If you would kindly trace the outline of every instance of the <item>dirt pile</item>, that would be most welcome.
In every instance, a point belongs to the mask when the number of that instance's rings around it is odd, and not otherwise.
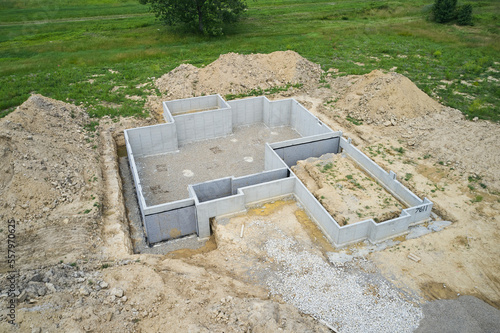
[[[84,126],[89,123],[88,115],[78,107],[38,95],[34,95],[0,122],[0,217],[4,223],[8,219],[15,219],[16,223],[18,264],[27,264],[37,262],[47,264],[80,256],[94,248],[99,242],[96,232],[100,214],[100,168],[96,161],[98,154],[94,146],[94,133],[85,130]],[[6,233],[0,233],[0,243],[6,240]]]
[[[165,94],[168,99],[186,98],[206,94],[221,94],[221,95],[242,93],[257,88],[266,89],[277,86],[283,86],[289,83],[305,83],[319,80],[322,73],[320,66],[311,62],[292,51],[279,51],[268,54],[252,54],[246,55],[231,53],[221,55],[217,60],[203,68],[198,68],[190,64],[183,64],[158,79],[156,85],[160,91]]]
[[[350,83],[342,97],[341,96],[334,107],[347,111],[350,117],[372,123],[390,125],[399,121],[403,121],[438,111],[440,111],[443,107],[423,92],[412,82],[406,77],[397,73],[384,73],[378,70],[375,70],[368,74],[360,76],[351,77]]]

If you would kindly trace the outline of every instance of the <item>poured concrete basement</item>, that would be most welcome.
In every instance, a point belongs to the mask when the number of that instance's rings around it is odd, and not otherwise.
[[[235,128],[232,134],[221,138],[209,139],[202,141],[188,143],[180,147],[178,152],[140,157],[136,159],[137,170],[143,185],[143,194],[148,206],[156,205],[189,197],[188,185],[204,182],[209,180],[232,176],[238,177],[258,173],[264,171],[264,144],[299,138],[299,134],[288,126],[275,127],[271,129],[264,124],[260,123]]]

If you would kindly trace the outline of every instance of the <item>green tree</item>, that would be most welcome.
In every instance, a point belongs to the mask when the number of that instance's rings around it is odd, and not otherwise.
[[[471,4],[467,4],[462,6],[458,7],[457,12],[457,23],[460,25],[473,25],[473,18],[472,11],[473,13],[473,8]]]
[[[247,8],[246,0],[138,0],[143,4],[149,4],[152,12],[167,25],[187,24],[192,26],[200,32],[211,35],[222,35],[223,23],[234,23]]]
[[[436,22],[440,23],[444,23],[452,21],[456,18],[456,10],[457,0],[436,0],[432,9],[433,19]]]

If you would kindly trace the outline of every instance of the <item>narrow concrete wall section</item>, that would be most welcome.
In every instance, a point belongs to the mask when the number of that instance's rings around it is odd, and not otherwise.
[[[304,160],[311,157],[319,157],[328,153],[333,153],[335,154],[339,152],[339,141],[342,134],[341,132],[332,132],[323,134],[281,142],[270,145],[270,146],[274,151],[285,163],[289,167],[296,165],[298,160]]]
[[[292,195],[301,203],[311,218],[335,246],[341,246],[367,239],[373,243],[407,232],[409,226],[428,220],[432,209],[432,202],[426,198],[422,200],[400,183],[394,173],[385,171],[342,136],[342,132],[335,132],[293,99],[270,101],[265,97],[257,97],[225,102],[219,94],[180,100],[163,102],[165,124],[125,130],[125,137],[128,156],[147,239],[152,244],[195,233],[202,239],[210,236],[210,218],[217,216],[245,211],[248,205],[262,201]],[[301,138],[270,144],[264,143],[264,172],[238,177],[226,177],[188,186],[189,198],[147,207],[144,197],[135,158],[158,154],[176,153],[187,143],[227,136],[237,127],[253,125],[260,123],[270,127],[289,126],[300,134]],[[398,217],[378,224],[371,219],[341,227],[290,169],[297,161],[320,156],[327,153],[343,153],[348,155],[368,174],[399,200],[407,205]]]

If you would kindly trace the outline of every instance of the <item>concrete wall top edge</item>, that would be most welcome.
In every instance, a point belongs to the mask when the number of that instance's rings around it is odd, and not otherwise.
[[[213,94],[215,95],[201,96],[184,99],[179,99],[167,101],[164,102],[165,107],[170,111],[172,115],[179,113],[189,112],[189,111],[193,110],[210,108],[214,109],[229,108],[229,106],[225,100],[218,94]]]
[[[275,149],[283,148],[291,146],[310,142],[317,141],[334,138],[343,136],[341,131],[337,131],[335,132],[325,133],[321,134],[303,137],[274,143],[269,144],[270,148]]]
[[[158,124],[145,126],[133,128],[127,129],[124,130],[124,133],[130,133],[135,131],[139,131],[145,129],[157,127],[171,126],[173,124],[169,123],[161,123],[163,124]]]
[[[221,108],[203,111],[201,111],[193,113],[182,113],[173,115],[173,119],[179,119],[188,117],[192,117],[198,114],[221,113],[220,112],[224,111],[231,110],[231,107],[228,106],[228,107]]]
[[[183,199],[165,203],[157,205],[152,206],[144,207],[144,214],[147,215],[155,214],[172,210],[178,209],[195,205],[195,200],[192,198],[186,198],[188,199]]]

